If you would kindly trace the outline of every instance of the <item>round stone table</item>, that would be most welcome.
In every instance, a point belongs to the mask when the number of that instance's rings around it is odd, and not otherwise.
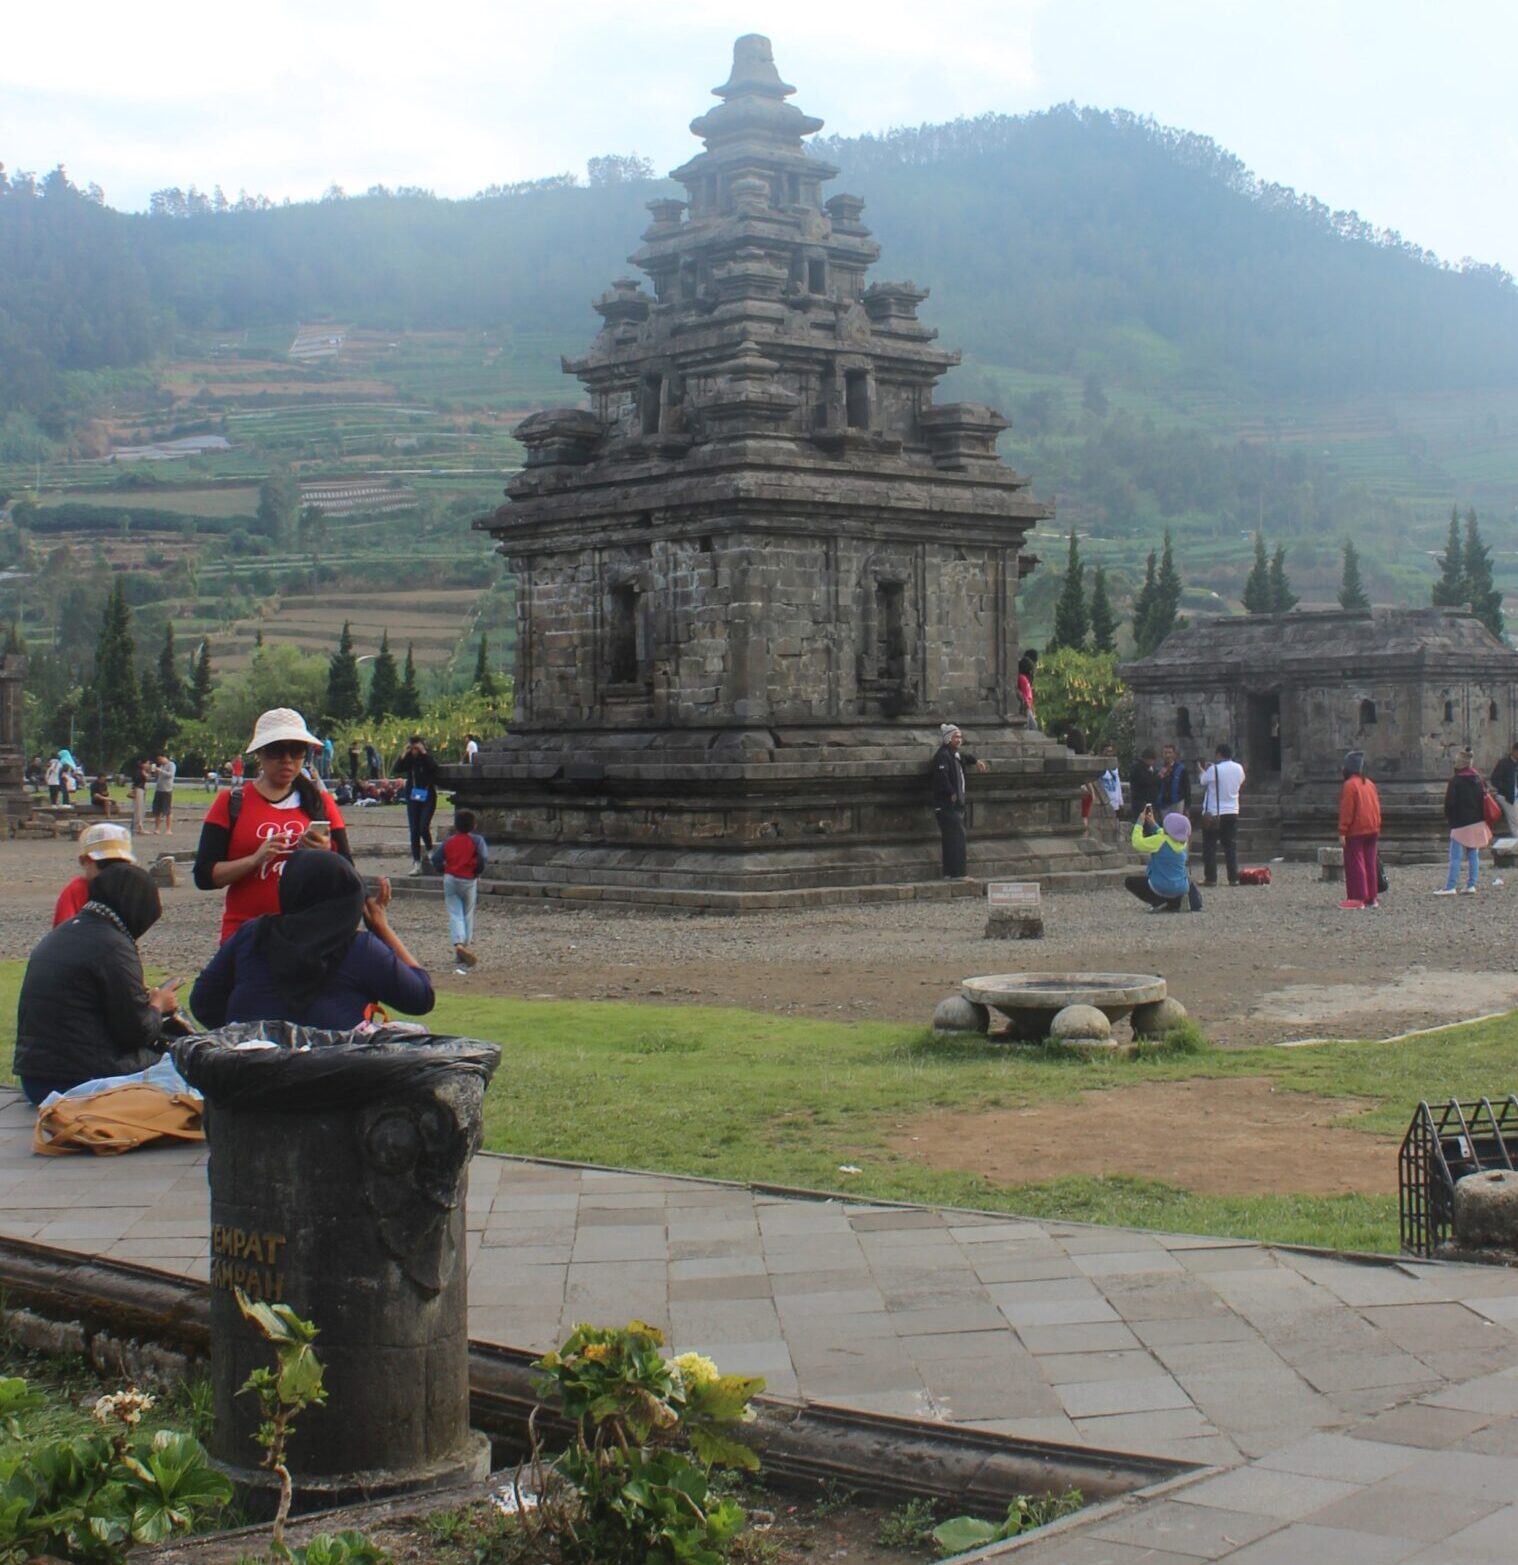
[[[1049,1036],[1050,1025],[1058,1012],[1071,1004],[1097,1007],[1112,1023],[1127,1018],[1135,1008],[1167,998],[1166,980],[1153,975],[1114,973],[1043,973],[1029,972],[971,977],[962,982],[961,993],[966,1000],[995,1010],[1008,1018],[1014,1036],[1020,1040],[1040,1041]]]

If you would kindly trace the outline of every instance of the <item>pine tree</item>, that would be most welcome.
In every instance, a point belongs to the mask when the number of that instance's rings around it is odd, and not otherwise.
[[[1094,567],[1090,603],[1090,620],[1093,652],[1111,654],[1116,652],[1117,622],[1110,600],[1104,567],[1099,564]]]
[[[487,638],[482,635],[479,646],[476,665],[472,682],[473,687],[483,695],[493,696],[498,692],[494,676],[489,666]]]
[[[1343,569],[1338,599],[1341,608],[1349,612],[1370,612],[1371,604],[1362,583],[1358,555],[1352,540],[1346,540],[1343,551]]]
[[[1491,554],[1480,533],[1475,510],[1471,507],[1466,514],[1463,548],[1463,562],[1467,587],[1467,600],[1473,613],[1499,639],[1505,633],[1501,591],[1495,587]]]
[[[1077,533],[1072,528],[1067,567],[1060,596],[1056,605],[1053,633],[1047,645],[1050,652],[1063,648],[1083,651],[1089,628],[1089,619],[1084,590],[1084,568],[1079,558]]]
[[[412,643],[408,643],[404,672],[393,709],[394,715],[407,718],[417,718],[421,716],[421,704],[414,658],[414,647]]]
[[[114,768],[138,741],[141,718],[141,691],[135,667],[135,647],[131,627],[131,611],[125,600],[123,578],[118,576],[105,608],[96,649],[94,673],[84,704],[96,765]]]
[[[1157,555],[1152,549],[1148,554],[1144,581],[1135,598],[1132,611],[1132,629],[1138,656],[1145,656],[1154,649],[1145,643],[1145,623],[1152,607],[1157,586]]]
[[[1433,585],[1431,602],[1436,606],[1459,607],[1466,605],[1470,600],[1462,543],[1458,511],[1452,507],[1445,553],[1440,558],[1441,579]]]
[[[1278,544],[1271,563],[1269,575],[1270,612],[1280,614],[1289,612],[1299,601],[1298,597],[1292,592],[1285,568],[1286,552],[1284,546]]]
[[[1262,533],[1256,531],[1254,541],[1254,563],[1242,593],[1242,605],[1248,614],[1262,614],[1272,612],[1272,596],[1270,580],[1270,569]]]
[[[1183,585],[1174,564],[1171,534],[1166,530],[1161,558],[1150,603],[1140,628],[1139,655],[1144,656],[1154,652],[1181,622],[1178,613]]]
[[[336,722],[347,722],[361,716],[364,710],[358,665],[353,649],[353,641],[350,622],[344,621],[338,649],[330,658],[326,706],[327,717]]]
[[[159,697],[165,712],[173,719],[185,715],[188,697],[178,667],[178,657],[172,620],[165,623],[164,640],[159,654],[156,679]]]
[[[381,649],[374,662],[372,673],[367,711],[370,718],[380,720],[394,712],[399,689],[398,671],[394,657],[390,649],[387,630],[382,637]]]
[[[213,687],[210,643],[208,639],[201,642],[198,655],[192,657],[192,681],[188,700],[190,713],[194,718],[203,719],[206,715],[207,706]]]

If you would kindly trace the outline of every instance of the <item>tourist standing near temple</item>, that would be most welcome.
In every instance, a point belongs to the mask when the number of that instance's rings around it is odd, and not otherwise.
[[[1202,815],[1204,883],[1209,886],[1217,885],[1217,851],[1220,841],[1224,852],[1228,884],[1232,886],[1239,883],[1237,835],[1241,791],[1246,779],[1244,768],[1234,759],[1230,745],[1221,744],[1216,748],[1214,762],[1203,770],[1200,778],[1203,789]]]
[[[966,802],[966,764],[982,774],[989,771],[988,764],[962,749],[963,736],[959,726],[945,722],[940,729],[942,742],[932,760],[933,801],[942,841],[942,875],[950,879],[967,879]]]
[[[1036,668],[1037,654],[1031,650],[1024,653],[1020,659],[1018,666],[1016,686],[1019,703],[1026,720],[1026,727],[1035,731],[1038,727],[1035,705],[1035,695],[1032,680]]]
[[[1162,747],[1161,765],[1154,804],[1157,815],[1172,812],[1190,815],[1190,776],[1185,764],[1179,757],[1175,744],[1167,744]]]
[[[177,766],[164,752],[156,757],[154,776],[154,791],[152,805],[152,813],[154,821],[154,836],[161,833],[172,834],[172,814],[174,790]]]
[[[1457,888],[1462,857],[1467,867],[1467,883],[1463,889],[1465,894],[1475,894],[1479,878],[1479,851],[1491,842],[1491,831],[1486,819],[1486,790],[1480,774],[1475,770],[1473,752],[1465,747],[1456,757],[1454,774],[1448,783],[1444,803],[1444,811],[1450,838],[1447,884],[1434,893],[1441,896],[1455,895]]]
[[[413,865],[411,875],[420,875],[424,868],[423,850],[430,856],[434,846],[430,826],[438,803],[437,785],[438,769],[436,760],[429,754],[422,734],[412,734],[406,748],[393,767],[393,773],[404,778],[406,783],[405,796]]]
[[[1339,906],[1347,910],[1378,907],[1379,870],[1378,861],[1378,841],[1381,828],[1381,809],[1378,791],[1374,783],[1364,775],[1364,754],[1354,749],[1345,756],[1339,815],[1339,835],[1343,850],[1346,896]]]
[[[1518,837],[1518,739],[1511,744],[1509,752],[1498,761],[1491,775],[1491,787],[1503,812],[1507,836]]]
[[[151,777],[151,764],[146,757],[140,757],[131,764],[130,775],[132,814],[132,832],[141,835],[145,828],[148,785]]]
[[[1128,801],[1132,819],[1137,821],[1145,809],[1156,805],[1160,784],[1160,777],[1157,765],[1157,753],[1152,746],[1144,750],[1134,762],[1130,772]]]
[[[1121,817],[1124,800],[1120,766],[1115,745],[1108,743],[1102,748],[1102,757],[1105,768],[1099,779],[1099,785],[1115,818]]]

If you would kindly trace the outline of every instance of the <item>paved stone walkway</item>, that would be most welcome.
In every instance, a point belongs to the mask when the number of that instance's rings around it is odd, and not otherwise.
[[[1240,1565],[1371,1565],[1402,1560],[1457,1565],[1518,1559],[1518,1271],[1462,1266],[1356,1263],[1224,1240],[778,1196],[725,1185],[480,1156],[470,1172],[471,1335],[523,1348],[547,1349],[580,1320],[646,1319],[666,1329],[676,1350],[701,1349],[730,1370],[763,1374],[774,1393],[966,1424],[1018,1435],[1180,1458],[1230,1469],[1031,1544],[1015,1556],[1027,1565],[1186,1565],[1225,1559]],[[29,1153],[31,1114],[14,1094],[0,1092],[0,1232],[203,1278],[207,1275],[207,1198],[201,1149],[152,1150],[121,1159],[37,1159]]]

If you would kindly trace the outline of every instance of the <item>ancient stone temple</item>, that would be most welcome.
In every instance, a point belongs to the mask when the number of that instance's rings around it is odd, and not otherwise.
[[[823,124],[791,104],[764,37],[740,38],[719,103],[691,124],[705,149],[674,173],[688,199],[656,199],[635,263],[651,283],[619,278],[594,304],[604,323],[589,352],[564,366],[585,385],[590,406],[537,413],[516,428],[527,457],[502,509],[480,522],[510,559],[517,584],[516,714],[510,732],[449,778],[493,839],[492,873],[527,886],[634,887],[686,902],[760,894],[766,903],[820,899],[820,889],[938,883],[940,856],[927,779],[941,719],[957,722],[992,773],[972,780],[969,828],[972,873],[1037,875],[1100,863],[1103,850],[1081,838],[1077,785],[1097,768],[1026,727],[1015,700],[1018,580],[1035,562],[1021,548],[1031,526],[1051,513],[995,452],[1005,419],[980,404],[935,405],[934,384],[958,360],[917,317],[927,289],[867,278],[878,254],[856,195],[823,193],[836,170],[802,145]]]
[[[1441,801],[1459,749],[1472,746],[1478,767],[1487,774],[1518,733],[1518,656],[1466,611],[1436,609],[1310,612],[1199,621],[1172,634],[1152,656],[1124,667],[1124,676],[1134,691],[1136,736],[1141,744],[1175,743],[1187,761],[1210,759],[1218,743],[1230,743],[1248,775],[1240,821],[1258,846],[1300,854],[1337,842],[1337,812],[1344,754],[1359,748],[1382,797],[1384,845],[1392,858],[1444,856],[1446,834]]]

